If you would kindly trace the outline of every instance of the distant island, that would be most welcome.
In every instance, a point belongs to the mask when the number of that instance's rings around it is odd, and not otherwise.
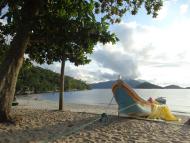
[[[60,82],[60,74],[54,72],[50,70],[44,69],[40,67],[37,67],[32,65],[32,67],[24,69],[24,70],[22,69],[20,73],[17,81],[16,92],[17,95],[37,93],[54,92],[58,92],[60,88],[59,85],[60,85],[59,80]],[[65,76],[65,91],[78,90],[82,90],[89,89],[89,85],[84,82],[85,81],[75,79],[71,77],[67,76]]]
[[[156,85],[148,82],[144,82],[142,83],[141,83],[135,87],[133,88],[146,89],[163,89],[163,87]]]
[[[137,80],[127,79],[128,80],[124,80],[124,82],[128,83],[131,87],[139,89],[190,89],[190,87],[188,87],[184,88],[177,85],[170,85],[162,87],[163,86],[156,85],[146,81],[141,80]],[[90,84],[90,88],[93,89],[107,89],[112,88],[112,85],[117,81],[105,81],[107,82],[102,82]]]

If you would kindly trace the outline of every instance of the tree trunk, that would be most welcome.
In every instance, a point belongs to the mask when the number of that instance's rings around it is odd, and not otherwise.
[[[63,110],[63,103],[64,89],[64,73],[65,65],[65,61],[63,58],[61,65],[61,70],[60,83],[60,89],[59,102],[59,110]]]
[[[5,59],[1,65],[0,70],[0,122],[3,122],[10,121],[11,117],[10,114],[12,103],[14,96],[16,85],[18,75],[23,62],[24,57],[24,53],[28,43],[29,43],[31,28],[32,18],[38,13],[39,7],[37,4],[39,0],[29,0],[27,1],[26,1],[23,7],[22,14],[23,17],[18,26],[16,34],[11,43],[11,47],[6,56]]]

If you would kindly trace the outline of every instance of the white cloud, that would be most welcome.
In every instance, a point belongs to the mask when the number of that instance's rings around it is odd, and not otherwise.
[[[190,52],[189,48],[190,42],[189,38],[190,28],[190,18],[189,20],[177,21],[167,27],[162,28],[158,27],[144,25],[140,25],[136,22],[128,23],[123,23],[116,25],[113,31],[117,34],[121,41],[114,45],[108,44],[104,46],[100,44],[97,45],[95,50],[92,56],[91,55],[92,61],[90,64],[76,67],[68,62],[66,65],[65,73],[78,79],[83,79],[89,83],[116,79],[118,74],[122,75],[126,78],[141,79],[145,80],[150,81],[157,84],[165,85],[169,83],[172,84],[177,84],[185,86],[189,86],[190,84],[188,80],[190,77]],[[60,72],[60,64],[55,64],[50,68]]]
[[[189,48],[190,42],[188,36],[190,32],[189,24],[190,26],[190,20],[183,20],[185,21],[175,22],[168,27],[162,28],[154,27],[150,27],[136,24],[135,26],[131,27],[129,23],[124,23],[120,24],[116,29],[115,27],[115,31],[118,35],[120,39],[121,36],[121,43],[123,44],[123,48],[131,55],[135,57],[138,63],[137,68],[139,70],[140,74],[139,78],[151,81],[155,81],[155,83],[160,83],[164,84],[168,81],[175,84],[177,81],[179,85],[180,84],[188,84],[188,80],[184,81],[189,76],[188,72],[190,72],[190,53]],[[127,42],[130,41],[126,39],[131,39],[129,40],[133,42],[125,43],[125,38]]]
[[[180,14],[186,14],[188,10],[189,6],[188,4],[182,4],[180,7]]]
[[[115,75],[122,75],[122,77],[129,79],[129,78],[133,79],[137,77],[138,75],[137,62],[135,58],[131,55],[126,52],[122,49],[112,45],[106,45],[100,50],[96,51],[93,55],[93,59],[100,64],[100,67],[106,68],[112,70],[112,71],[114,74]]]
[[[69,62],[66,62],[65,67],[65,75],[67,75],[75,78],[76,79],[81,79],[89,83],[99,82],[107,80],[115,80],[117,78],[118,74],[115,73],[111,70],[107,68],[101,67],[97,62],[93,60],[90,64],[78,66],[76,66],[73,64]],[[41,65],[37,64],[34,61],[34,65],[43,67],[44,68],[49,69],[57,73],[60,73],[61,67],[61,63],[57,62],[54,63],[50,65],[45,64]]]
[[[50,65],[46,64],[40,65],[35,62],[33,62],[34,65],[43,67],[44,68],[52,70],[53,72],[60,73],[61,69],[61,63],[57,62],[54,62],[54,63]]]

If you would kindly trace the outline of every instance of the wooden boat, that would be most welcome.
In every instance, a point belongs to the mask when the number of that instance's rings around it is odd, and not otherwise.
[[[141,98],[129,85],[125,83],[121,80],[118,80],[112,87],[112,91],[115,99],[118,105],[118,115],[121,116],[135,116],[144,117],[148,116],[151,112],[151,103]]]

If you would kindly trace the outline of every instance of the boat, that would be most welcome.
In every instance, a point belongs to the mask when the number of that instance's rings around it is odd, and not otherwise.
[[[165,97],[159,97],[154,100],[161,104],[166,104],[166,101]]]
[[[149,115],[150,115],[151,111],[151,104],[150,102],[145,100],[138,95],[128,84],[123,82],[122,80],[118,80],[112,87],[112,91],[115,99],[118,105],[118,115],[121,116],[134,116],[145,117]]]
[[[127,117],[146,117],[149,119],[159,119],[169,121],[178,121],[179,119],[172,114],[169,108],[166,104],[162,104],[166,102],[166,100],[162,97],[158,98],[158,101],[154,100],[150,97],[149,100],[145,100],[138,95],[128,84],[119,79],[112,87],[112,91],[115,99],[118,105],[118,116]]]

